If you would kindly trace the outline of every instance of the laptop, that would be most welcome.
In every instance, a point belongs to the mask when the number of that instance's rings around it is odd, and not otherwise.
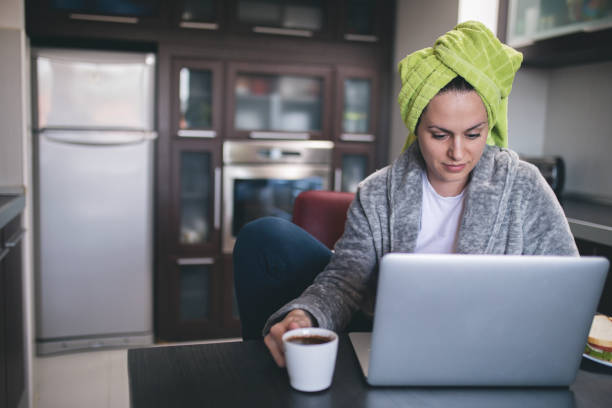
[[[392,254],[385,255],[381,261],[372,333],[348,333],[367,381],[371,385],[394,386],[567,386],[574,382],[588,334],[603,288],[609,265],[608,260],[602,257],[581,257],[437,254]]]

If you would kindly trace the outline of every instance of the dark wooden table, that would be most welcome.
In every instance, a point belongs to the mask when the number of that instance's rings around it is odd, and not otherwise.
[[[539,388],[535,389],[513,388],[415,388],[407,387],[387,388],[371,387],[365,382],[347,335],[341,335],[333,384],[328,390],[317,393],[303,393],[291,389],[286,372],[275,365],[262,341],[257,341],[134,349],[128,350],[128,363],[131,406],[135,408],[173,407],[181,408],[230,407],[302,407],[306,408],[345,407],[545,407],[612,408],[612,369],[583,359],[576,381],[570,388]]]

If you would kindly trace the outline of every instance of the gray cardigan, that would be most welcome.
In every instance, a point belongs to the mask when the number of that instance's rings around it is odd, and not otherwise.
[[[423,160],[416,142],[392,164],[374,173],[361,183],[349,210],[344,234],[336,244],[334,253],[329,263],[302,295],[281,308],[270,317],[262,332],[267,333],[271,325],[280,320],[291,310],[301,308],[312,314],[320,327],[341,331],[347,326],[354,312],[360,309],[368,315],[372,315],[379,263],[383,255],[390,252],[414,252],[421,222]],[[563,211],[553,192],[536,167],[519,159],[517,154],[510,150],[487,145],[482,156],[472,173],[466,192],[463,215],[460,224],[457,243],[457,253],[484,254],[556,255],[578,256],[578,252]]]

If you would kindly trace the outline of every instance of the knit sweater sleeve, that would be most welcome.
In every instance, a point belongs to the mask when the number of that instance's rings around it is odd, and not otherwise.
[[[263,330],[264,335],[268,332],[271,326],[282,319],[290,311],[296,309],[302,309],[310,313],[315,319],[318,326],[341,332],[349,323],[354,312],[359,309],[374,279],[377,261],[371,224],[364,208],[364,194],[361,186],[347,213],[347,219],[343,235],[336,244],[330,262],[309,287],[299,297],[285,305],[269,318]]]
[[[524,242],[524,255],[555,255],[578,256],[578,251],[566,217],[562,208],[554,193],[538,170],[522,163],[523,167],[521,173],[529,180],[532,187],[525,202],[523,230]]]

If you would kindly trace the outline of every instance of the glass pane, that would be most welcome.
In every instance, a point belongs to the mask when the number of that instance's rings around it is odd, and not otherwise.
[[[343,132],[350,133],[368,133],[369,130],[371,90],[370,81],[365,79],[346,79],[344,82],[344,101],[343,124]]]
[[[210,276],[211,274],[210,265],[188,265],[180,267],[180,291],[179,298],[180,318],[182,321],[195,320],[200,320],[208,318],[210,310]]]
[[[251,221],[264,216],[276,216],[291,221],[294,201],[298,194],[307,190],[320,190],[323,186],[323,178],[315,176],[297,180],[267,179],[238,179],[234,181],[234,209],[232,231],[233,236],[236,236],[241,227]]]
[[[184,0],[181,15],[181,20],[186,21],[211,22],[216,20],[215,0]]]
[[[179,239],[181,244],[198,244],[206,242],[210,236],[211,223],[209,218],[211,197],[211,160],[210,153],[194,152],[181,152],[180,173],[181,190],[180,195],[181,216],[180,225],[180,235]]]
[[[243,23],[254,25],[277,27],[293,29],[303,29],[316,31],[321,30],[323,21],[322,0],[290,0],[286,1],[276,0],[238,0],[238,20]]]
[[[519,44],[523,41],[542,39],[571,33],[591,28],[595,29],[600,26],[604,26],[612,23],[612,1],[564,0],[516,0],[510,2],[509,15],[509,29],[508,36],[510,44]]]
[[[322,96],[323,82],[322,78],[284,75],[242,74],[237,75],[235,89],[236,104],[234,125],[236,129],[245,130],[302,131],[321,130],[321,122],[323,105]]]
[[[187,68],[181,68],[179,78],[179,94],[180,112],[179,129],[208,129],[212,128],[212,74],[210,70],[199,70]]]
[[[52,0],[51,5],[54,8],[74,12],[79,12],[96,14],[136,16],[153,16],[159,14],[159,0],[107,0],[103,1],[97,0]]]
[[[367,176],[368,160],[368,156],[361,154],[344,154],[342,157],[342,170],[341,191],[356,193],[358,184]]]
[[[350,34],[367,35],[374,35],[375,0],[347,0],[346,19],[347,17],[345,32]]]

